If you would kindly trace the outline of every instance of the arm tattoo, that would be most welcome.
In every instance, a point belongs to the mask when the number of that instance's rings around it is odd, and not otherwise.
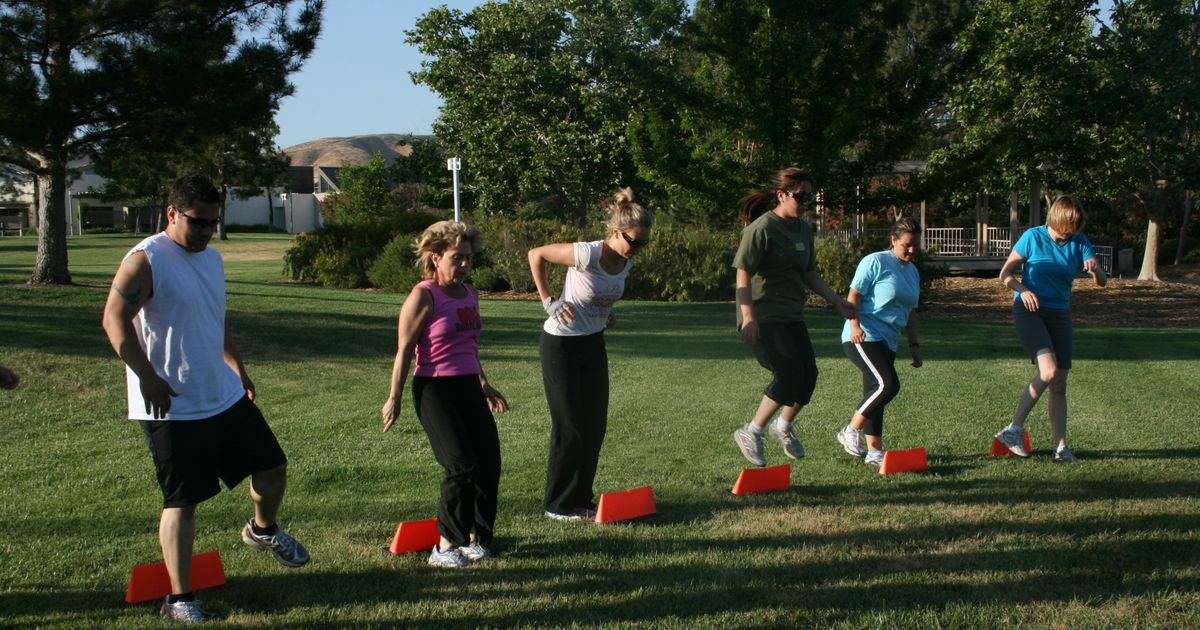
[[[112,286],[112,290],[116,292],[131,306],[137,306],[141,303],[140,292],[140,288],[130,292],[123,291],[115,282]]]

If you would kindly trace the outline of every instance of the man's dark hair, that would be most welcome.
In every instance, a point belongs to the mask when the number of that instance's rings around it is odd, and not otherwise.
[[[208,178],[197,175],[187,175],[175,181],[168,196],[168,204],[180,211],[194,207],[197,202],[215,204],[220,202],[220,193]]]

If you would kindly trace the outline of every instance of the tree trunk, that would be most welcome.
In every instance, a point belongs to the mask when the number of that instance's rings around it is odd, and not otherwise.
[[[65,164],[51,163],[48,174],[37,174],[38,198],[37,202],[38,222],[38,244],[34,270],[29,282],[36,285],[45,284],[72,284],[68,268],[65,197],[67,188],[67,176]]]
[[[1150,213],[1145,250],[1141,270],[1137,280],[1147,280],[1160,281],[1157,272],[1157,260],[1160,238],[1162,230],[1161,221],[1155,213]]]
[[[269,233],[274,231],[274,205],[270,187],[264,187],[264,192],[268,205],[268,224],[267,231]]]
[[[1029,228],[1033,228],[1039,226],[1043,223],[1042,219],[1041,208],[1042,197],[1041,192],[1041,182],[1033,179],[1030,183],[1029,197],[1030,203],[1030,219]]]
[[[228,194],[228,185],[222,184],[219,189],[220,193],[220,207],[219,214],[218,235],[220,240],[228,240],[225,221],[226,221],[226,205]]]
[[[1178,245],[1174,263],[1177,265],[1181,264],[1185,253],[1188,236],[1189,222],[1190,216],[1193,210],[1194,198],[1194,192],[1188,189],[1184,194],[1183,216],[1180,229]]]

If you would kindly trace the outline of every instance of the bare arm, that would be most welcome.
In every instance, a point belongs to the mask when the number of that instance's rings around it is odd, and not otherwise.
[[[421,331],[432,310],[433,305],[432,298],[427,291],[415,286],[401,308],[398,319],[398,348],[395,356],[391,377],[389,394],[381,411],[384,433],[394,425],[398,417],[404,386],[411,368],[415,347]]]
[[[1024,262],[1025,258],[1015,251],[1011,251],[1002,268],[1000,274],[1000,280],[1004,286],[1018,293],[1025,307],[1030,311],[1036,311],[1038,308],[1038,301],[1037,296],[1015,277],[1016,268]]]
[[[832,305],[847,319],[853,319],[857,317],[858,313],[856,305],[842,298],[831,289],[816,270],[805,272],[804,277],[804,281],[806,285]]]
[[[136,252],[125,259],[117,270],[104,309],[102,323],[110,344],[122,360],[138,377],[147,413],[156,419],[165,417],[171,406],[171,397],[177,395],[163,379],[156,374],[138,340],[132,321],[150,298],[153,285],[151,266],[145,252]]]
[[[862,295],[857,289],[851,288],[848,295],[847,301],[854,305],[856,312],[855,316],[849,320],[851,334],[850,341],[856,344],[862,344],[865,340],[865,333],[861,327],[861,321],[858,315],[858,310],[861,306],[862,300]]]
[[[1083,267],[1091,276],[1096,284],[1101,287],[1105,286],[1107,282],[1107,278],[1105,273],[1097,258],[1093,256],[1084,262]]]
[[[736,273],[736,281],[735,300],[742,317],[742,323],[740,334],[743,342],[751,347],[758,342],[759,336],[758,324],[754,316],[750,273],[746,269],[737,268]]]
[[[545,245],[529,250],[527,257],[540,300],[548,314],[565,323],[573,320],[575,315],[572,305],[559,301],[552,300],[549,278],[549,267],[550,263],[571,267],[576,264],[574,249],[574,243],[555,243]]]

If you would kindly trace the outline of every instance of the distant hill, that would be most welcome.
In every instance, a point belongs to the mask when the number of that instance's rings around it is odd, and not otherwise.
[[[375,134],[349,137],[338,137],[324,138],[307,142],[283,149],[289,156],[291,166],[318,166],[339,167],[345,164],[358,165],[365,165],[376,151],[380,153],[389,164],[399,155],[410,155],[411,147],[401,144],[408,136],[404,134]],[[414,136],[420,139],[427,136]]]

